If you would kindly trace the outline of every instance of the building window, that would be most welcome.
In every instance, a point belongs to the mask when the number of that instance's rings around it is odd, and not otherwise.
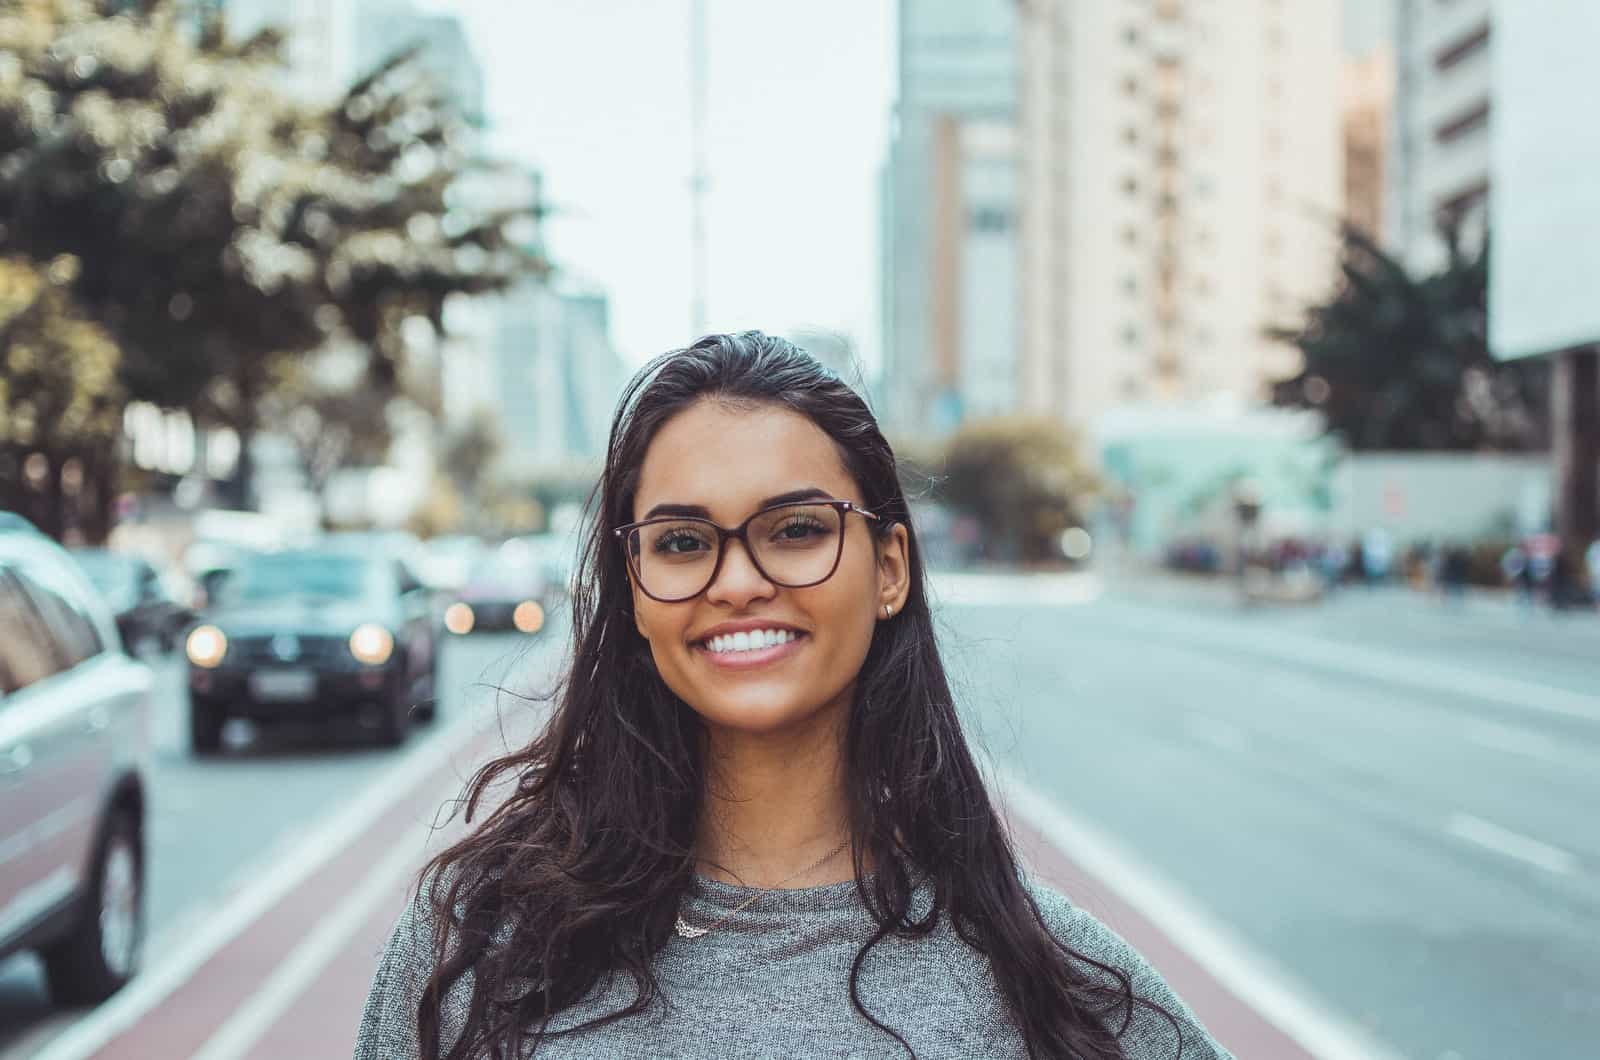
[[[1488,122],[1490,109],[1489,102],[1485,99],[1471,106],[1450,120],[1435,129],[1435,140],[1441,144],[1448,144],[1486,127]]]
[[[1140,331],[1135,325],[1129,324],[1123,327],[1121,334],[1124,345],[1131,347],[1137,347],[1140,342]]]
[[[1130,46],[1137,46],[1139,42],[1140,36],[1138,28],[1130,25],[1126,27],[1123,35],[1125,43]]]
[[[1136,145],[1138,141],[1138,132],[1136,128],[1132,126],[1126,126],[1123,131],[1123,140],[1129,145]]]
[[[1122,85],[1123,89],[1125,95],[1133,96],[1138,94],[1139,83],[1136,77],[1128,76],[1124,78]]]
[[[1437,211],[1440,219],[1447,222],[1457,221],[1485,203],[1489,193],[1489,183],[1485,181],[1478,181],[1462,190],[1439,201]]]
[[[997,207],[980,207],[971,211],[969,222],[971,228],[978,232],[1005,232],[1010,226],[1010,216],[1008,211]]]
[[[1484,51],[1488,45],[1490,37],[1490,24],[1487,19],[1478,26],[1453,43],[1446,45],[1435,54],[1434,61],[1435,68],[1441,72],[1445,71]]]
[[[1138,234],[1136,226],[1128,225],[1123,228],[1122,233],[1122,240],[1126,245],[1131,246],[1137,245],[1138,239]]]
[[[1137,195],[1139,189],[1137,180],[1134,176],[1130,175],[1123,178],[1121,186],[1124,194],[1131,196]]]
[[[1128,275],[1123,277],[1122,284],[1122,289],[1124,293],[1130,296],[1137,295],[1139,288],[1139,282],[1136,276]]]

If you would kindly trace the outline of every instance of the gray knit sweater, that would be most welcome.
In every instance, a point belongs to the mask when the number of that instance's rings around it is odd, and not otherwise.
[[[851,882],[767,893],[702,937],[688,940],[673,935],[654,964],[665,997],[645,1014],[542,1043],[536,1054],[553,1060],[650,1057],[704,1060],[727,1058],[904,1058],[904,1049],[854,1011],[847,986],[851,962],[875,927]],[[1027,1051],[999,995],[986,959],[960,940],[944,918],[930,936],[912,940],[889,937],[873,948],[862,969],[858,993],[869,1012],[903,1036],[921,1060],[1024,1059]],[[404,911],[379,963],[359,1031],[354,1060],[410,1060],[418,1055],[416,1012],[421,990],[428,977],[436,925],[421,898]],[[1157,1002],[1179,1020],[1184,1060],[1225,1060],[1228,1056],[1154,970],[1114,932],[1055,892],[1036,885],[1031,889],[1052,932],[1071,949],[1128,973],[1137,996]],[[1130,1060],[1170,1060],[1178,1055],[1178,1032],[1161,1014],[1139,1005],[1121,1044]],[[691,925],[709,925],[755,893],[748,889],[701,879],[682,912]],[[622,975],[552,1021],[552,1031],[625,1007],[633,998],[631,980]],[[446,1048],[457,1039],[472,991],[469,972],[445,997],[443,1037]]]

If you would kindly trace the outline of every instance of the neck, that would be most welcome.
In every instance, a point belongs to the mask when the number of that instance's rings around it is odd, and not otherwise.
[[[705,809],[698,837],[698,872],[710,878],[757,888],[818,886],[854,878],[848,848],[837,850],[849,834],[842,751],[842,713],[798,732],[759,734],[718,729],[709,731]]]

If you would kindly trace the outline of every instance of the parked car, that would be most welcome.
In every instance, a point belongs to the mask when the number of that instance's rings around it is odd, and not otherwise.
[[[59,1004],[93,1004],[108,998],[136,974],[144,936],[147,730],[152,679],[150,669],[124,652],[110,611],[67,552],[39,533],[0,519],[0,958],[21,950],[34,949],[42,958],[52,998]]]
[[[436,644],[430,594],[401,563],[390,556],[323,547],[248,555],[216,587],[211,608],[186,639],[191,707],[190,726],[192,749],[199,755],[220,750],[222,726],[231,718],[246,718],[260,725],[355,716],[375,727],[380,741],[391,746],[403,742],[412,717],[431,719]]]
[[[464,635],[477,631],[512,630],[527,634],[538,633],[543,627],[548,603],[552,593],[542,556],[519,539],[511,539],[482,558],[444,612],[444,627],[453,634]]]
[[[135,650],[147,642],[156,644],[163,651],[173,650],[194,620],[194,611],[177,598],[152,564],[140,556],[101,549],[78,549],[72,555],[112,610],[124,644]]]

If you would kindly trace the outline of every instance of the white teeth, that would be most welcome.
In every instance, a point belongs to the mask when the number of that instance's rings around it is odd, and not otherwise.
[[[721,654],[726,652],[759,650],[792,641],[798,636],[794,631],[769,629],[767,630],[744,631],[728,635],[721,635],[710,638],[706,645],[710,651]]]

